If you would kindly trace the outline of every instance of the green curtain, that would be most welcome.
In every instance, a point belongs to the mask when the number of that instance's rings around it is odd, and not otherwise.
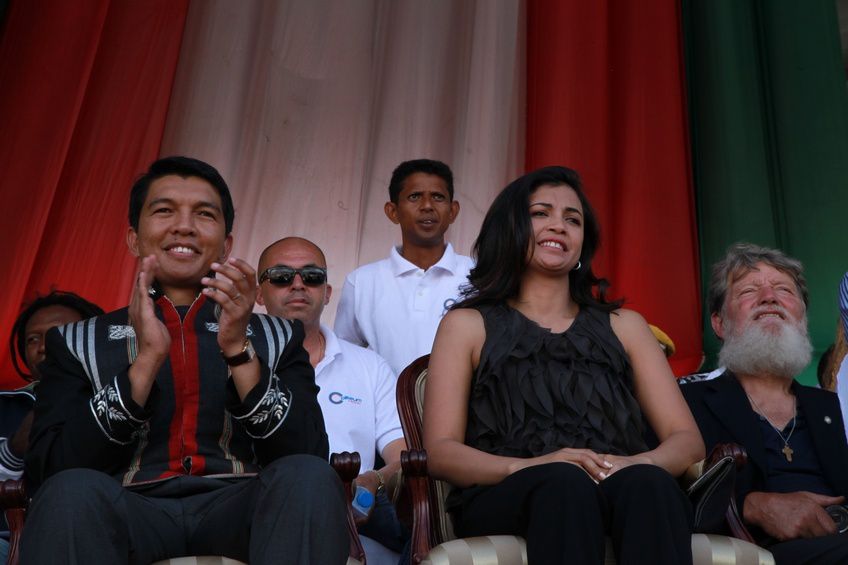
[[[704,295],[708,284],[710,267],[732,242],[744,240],[781,249],[804,262],[812,301],[808,313],[811,337],[816,350],[813,363],[798,379],[807,384],[816,383],[815,366],[819,355],[834,339],[838,315],[836,299],[837,286],[848,265],[848,92],[842,63],[835,1],[828,0],[682,0],[694,173]],[[709,325],[709,313],[704,308],[705,368],[713,368],[719,344]]]

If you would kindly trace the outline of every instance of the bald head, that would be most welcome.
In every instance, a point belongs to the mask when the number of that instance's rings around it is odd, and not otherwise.
[[[289,284],[285,285],[266,280],[259,285],[259,292],[257,296],[257,303],[264,306],[269,314],[289,319],[297,319],[303,322],[308,332],[317,330],[320,325],[320,318],[324,308],[329,302],[332,290],[331,286],[326,282],[319,284],[305,284],[301,275],[297,273]],[[261,254],[257,271],[261,274],[271,267],[287,267],[297,270],[307,267],[320,267],[326,269],[326,259],[320,248],[311,241],[298,237],[288,237],[279,240],[267,247]]]
[[[326,259],[322,250],[315,244],[307,239],[293,236],[280,239],[265,248],[259,258],[258,271],[260,274],[268,268],[277,264],[270,259],[274,256],[291,252],[297,252],[302,254],[309,253],[313,253],[316,259],[315,265],[326,268]]]

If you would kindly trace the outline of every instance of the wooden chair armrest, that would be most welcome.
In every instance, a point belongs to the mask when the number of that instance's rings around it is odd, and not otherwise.
[[[359,474],[361,463],[360,455],[356,452],[331,453],[330,463],[341,479],[347,502],[347,518],[350,541],[350,557],[357,560],[361,563],[365,563],[365,553],[361,543],[352,511],[351,505],[352,499],[352,482]]]
[[[4,511],[10,534],[7,564],[18,565],[20,540],[22,533],[28,500],[24,480],[5,480],[0,483],[0,506]]]
[[[25,486],[23,480],[10,480],[0,481],[0,508],[6,509],[13,508],[25,508],[27,504],[27,498]]]
[[[419,376],[428,366],[430,355],[424,355],[416,360],[403,370],[399,376],[396,389],[396,401],[405,439],[410,450],[423,450],[423,437],[422,433],[423,427],[422,418],[415,400],[416,396],[416,384]]]
[[[737,470],[740,470],[747,462],[747,454],[743,447],[736,444],[727,443],[716,445],[706,458],[692,464],[680,478],[681,485],[685,488],[689,486],[697,480],[707,470],[726,457],[731,456],[735,461]]]
[[[737,470],[741,470],[747,463],[748,457],[744,447],[733,443],[716,444],[707,458],[707,463],[714,462],[722,458],[729,456],[734,458]],[[736,502],[736,497],[732,495],[726,515],[727,524],[733,537],[756,544],[756,542],[744,523],[738,509]]]
[[[427,471],[427,456],[425,450],[404,450],[401,454],[401,465],[406,487],[409,491],[412,503],[413,520],[411,542],[411,563],[418,565],[429,553],[434,544],[431,538],[431,523],[429,493],[429,477]]]
[[[708,467],[716,463],[715,462],[728,456],[732,457],[735,461],[737,470],[741,470],[747,463],[747,453],[743,447],[734,443],[722,443],[715,446],[705,460],[706,466]]]

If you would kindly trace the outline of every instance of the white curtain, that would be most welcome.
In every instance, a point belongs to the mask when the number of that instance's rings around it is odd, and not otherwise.
[[[382,213],[392,169],[403,160],[425,157],[442,160],[452,166],[461,213],[447,235],[459,252],[468,254],[489,204],[502,187],[524,169],[524,5],[520,0],[330,0],[254,1],[204,0],[191,3],[162,148],[162,155],[183,154],[206,160],[218,168],[231,187],[236,207],[234,254],[256,265],[261,249],[282,236],[297,235],[311,239],[326,252],[331,282],[337,291],[323,318],[330,325],[345,275],[359,265],[385,257],[400,237],[398,229]]]

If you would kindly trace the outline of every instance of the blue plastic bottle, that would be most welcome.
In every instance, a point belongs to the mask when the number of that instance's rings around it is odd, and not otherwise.
[[[365,518],[369,513],[374,503],[374,495],[369,490],[362,486],[357,486],[351,503],[355,514]]]

